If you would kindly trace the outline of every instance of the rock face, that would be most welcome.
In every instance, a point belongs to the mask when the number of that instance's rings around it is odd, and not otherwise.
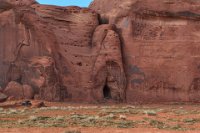
[[[199,41],[200,29],[200,2],[195,0],[134,0],[95,0],[89,7],[101,15],[101,23],[115,24],[118,32],[122,41],[122,48],[126,74],[128,83],[127,88],[127,102],[142,101],[198,101],[200,97],[200,86],[199,82],[200,72],[200,55],[199,51],[200,47]]]
[[[101,101],[106,98],[116,101],[124,101],[125,99],[126,79],[123,66],[121,52],[121,44],[118,34],[114,25],[107,25],[99,26],[98,14],[88,8],[70,7],[63,7],[40,5],[33,1],[20,0],[16,1],[8,0],[1,0],[0,9],[0,75],[0,86],[7,89],[9,86],[8,82],[15,82],[22,85],[30,85],[34,90],[36,98],[51,101],[63,101],[63,99],[77,101]]]
[[[64,7],[41,5],[33,0],[0,0],[0,85],[4,91],[8,96],[12,95],[22,97],[19,88],[26,88],[27,92],[27,97],[51,101],[62,101],[67,100],[87,102],[112,100],[118,102],[137,102],[178,101],[198,101],[200,98],[200,55],[199,51],[200,47],[199,41],[200,31],[200,3],[196,0],[111,0],[94,0],[91,4],[89,8],[71,7]],[[16,87],[10,87],[12,83],[16,83]]]
[[[39,93],[39,99],[41,99],[49,101],[62,101],[66,97],[67,91],[65,87],[64,87],[55,65],[56,65],[54,59],[50,57],[44,56],[35,57],[37,56],[33,57],[29,60],[28,66],[25,67],[27,72],[28,73],[24,73],[24,81],[32,86],[34,86],[35,90],[35,91]]]

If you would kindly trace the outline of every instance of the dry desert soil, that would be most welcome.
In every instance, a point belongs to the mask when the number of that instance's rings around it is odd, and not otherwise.
[[[188,103],[177,103],[155,104],[140,105],[114,104],[86,104],[64,103],[55,103],[45,102],[45,107],[39,107],[34,106],[41,101],[31,101],[33,105],[29,107],[25,107],[20,105],[21,101],[9,101],[4,103],[0,103],[0,133],[183,133],[181,132],[190,133],[200,133],[200,104]]]

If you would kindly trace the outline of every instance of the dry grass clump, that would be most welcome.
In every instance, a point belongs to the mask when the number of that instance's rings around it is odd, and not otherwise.
[[[63,133],[81,133],[81,131],[77,130],[68,130]]]

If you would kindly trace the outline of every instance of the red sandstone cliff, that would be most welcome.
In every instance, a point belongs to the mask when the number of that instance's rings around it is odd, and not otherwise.
[[[200,69],[199,38],[200,2],[193,0],[166,0],[164,1],[156,0],[95,0],[91,4],[89,8],[71,7],[63,7],[43,5],[38,4],[33,0],[20,0],[16,1],[10,0],[0,0],[0,87],[11,96],[21,89],[11,91],[9,87],[9,83],[32,86],[36,98],[52,101],[61,101],[65,100],[80,101],[103,101],[106,99],[121,102],[125,101],[129,102],[183,101],[197,101],[200,97]]]
[[[16,1],[2,0],[0,2],[0,53],[0,85],[7,91],[9,95],[13,95],[7,86],[9,82],[14,81],[23,84],[31,85],[33,87],[35,94],[35,98],[51,101],[61,101],[65,99],[76,101],[101,101],[105,98],[121,101],[125,101],[125,93],[126,83],[121,54],[121,45],[115,26],[107,24],[105,25],[99,26],[98,14],[90,9],[75,7],[63,7],[40,5],[33,1],[20,0]]]
[[[127,101],[195,101],[200,99],[200,86],[199,82],[200,72],[200,42],[199,44],[200,28],[200,2],[195,0],[117,0],[95,0],[89,7],[101,15],[101,22],[104,23],[115,24],[122,41],[123,58],[125,63],[125,69],[127,76],[128,83],[127,88]]]

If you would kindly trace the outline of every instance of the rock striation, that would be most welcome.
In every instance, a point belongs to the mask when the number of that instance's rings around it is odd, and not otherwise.
[[[186,101],[199,101],[200,95],[200,55],[199,51],[200,47],[199,41],[200,31],[200,2],[195,0],[99,0],[94,0],[91,4],[89,8],[82,8],[74,6],[64,7],[38,4],[35,0],[0,0],[0,85],[1,91],[10,97],[23,98],[32,98],[50,101],[99,102],[126,102],[130,103],[137,102]]]

